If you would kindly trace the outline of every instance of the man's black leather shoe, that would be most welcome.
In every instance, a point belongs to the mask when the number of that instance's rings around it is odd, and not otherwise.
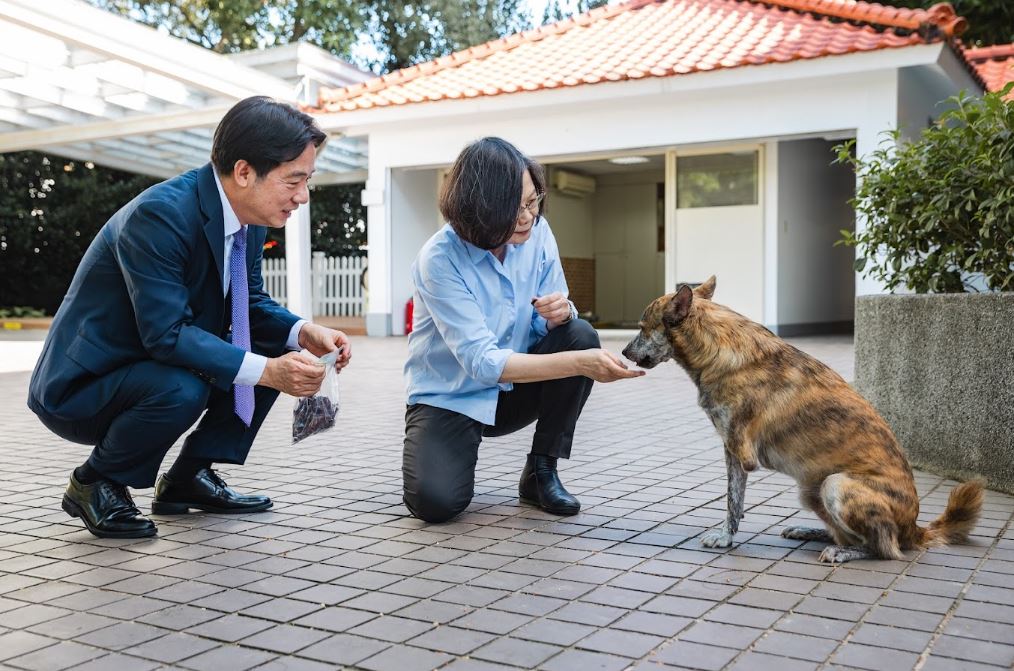
[[[142,515],[139,509],[135,506],[126,486],[106,480],[100,480],[90,485],[83,485],[72,475],[62,501],[64,511],[71,516],[80,518],[91,533],[98,537],[107,538],[145,538],[157,535],[157,528],[153,522]]]
[[[191,480],[179,483],[169,479],[168,474],[163,474],[156,485],[152,508],[153,514],[164,515],[186,514],[191,508],[219,514],[234,514],[258,512],[270,508],[273,504],[268,497],[260,495],[241,495],[228,486],[212,468],[201,468]]]
[[[581,503],[565,489],[556,473],[557,458],[541,455],[529,454],[519,485],[519,497],[522,502],[539,507],[547,512],[559,515],[573,515],[579,513]]]

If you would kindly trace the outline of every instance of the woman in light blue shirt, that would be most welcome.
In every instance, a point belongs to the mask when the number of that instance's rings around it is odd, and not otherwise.
[[[415,312],[405,372],[408,394],[403,468],[405,504],[414,515],[429,522],[447,521],[465,509],[472,499],[478,448],[483,436],[506,435],[537,421],[532,447],[519,481],[520,500],[558,515],[576,515],[581,503],[566,491],[556,472],[557,458],[569,458],[575,425],[594,381],[609,382],[644,374],[627,368],[618,357],[600,348],[596,330],[578,317],[568,295],[556,241],[542,213],[545,185],[542,167],[500,138],[483,138],[464,148],[448,174],[440,199],[440,211],[448,223],[424,245],[412,267]]]

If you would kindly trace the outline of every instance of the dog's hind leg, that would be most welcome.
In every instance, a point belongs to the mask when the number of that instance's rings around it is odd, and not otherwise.
[[[701,537],[701,542],[704,547],[730,547],[743,515],[745,493],[747,478],[747,473],[737,457],[725,450],[725,457],[727,468],[728,487],[727,492],[727,516],[725,522],[719,527],[708,531]]]
[[[856,546],[848,546],[828,545],[822,552],[818,560],[827,563],[843,563],[854,560],[860,559],[877,558],[875,554],[862,547]]]
[[[821,486],[820,495],[825,509],[830,518],[829,526],[837,544],[826,547],[820,557],[820,561],[837,563],[866,558],[903,559],[898,542],[898,527],[889,505],[879,493],[862,482],[840,472],[826,478]]]
[[[813,541],[829,543],[833,543],[835,538],[825,529],[800,526],[791,526],[783,529],[781,533],[782,537],[789,539],[807,541]]]
[[[833,521],[825,508],[819,492],[819,486],[816,490],[810,486],[800,485],[800,501],[804,508],[815,513],[826,526],[825,528],[817,528],[801,526],[789,526],[783,529],[781,533],[782,537],[795,540],[824,542],[825,543],[834,543],[834,536],[826,529],[833,525]]]

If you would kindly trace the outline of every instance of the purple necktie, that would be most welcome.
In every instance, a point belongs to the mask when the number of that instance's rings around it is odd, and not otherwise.
[[[234,234],[230,262],[230,283],[232,330],[232,344],[248,352],[251,351],[248,308],[249,303],[246,258],[246,243],[247,227],[243,227]],[[254,408],[254,390],[252,386],[235,384],[234,389],[234,409],[239,418],[249,427],[252,421]]]

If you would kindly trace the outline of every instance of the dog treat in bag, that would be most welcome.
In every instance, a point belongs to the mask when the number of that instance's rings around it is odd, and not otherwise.
[[[335,424],[335,419],[340,407],[339,396],[338,373],[334,365],[342,347],[319,358],[317,363],[325,367],[325,377],[318,392],[314,396],[299,398],[294,409],[292,431],[293,444],[308,437],[332,428]]]

